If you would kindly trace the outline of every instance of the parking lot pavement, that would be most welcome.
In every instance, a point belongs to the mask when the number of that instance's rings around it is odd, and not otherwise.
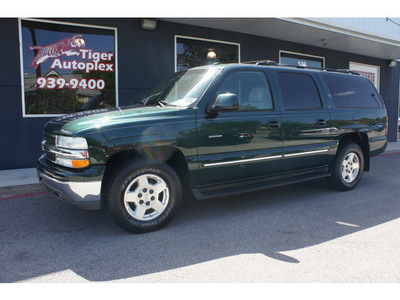
[[[330,189],[323,180],[319,180],[230,197],[198,201],[187,201],[171,224],[160,231],[137,235],[127,233],[115,225],[107,211],[84,211],[61,202],[49,194],[6,198],[0,201],[0,282],[239,282],[328,282],[366,282],[400,282],[400,238],[400,183],[398,172],[400,165],[400,154],[393,153],[373,158],[370,172],[365,172],[357,189],[347,192],[338,192]]]

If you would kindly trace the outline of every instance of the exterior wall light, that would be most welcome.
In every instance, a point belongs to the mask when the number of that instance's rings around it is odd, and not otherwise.
[[[210,64],[214,64],[218,62],[217,54],[215,53],[214,49],[209,49],[209,52],[207,54],[207,64],[212,65]]]
[[[217,57],[215,51],[214,53],[214,49],[209,49],[209,51],[207,55],[207,59],[210,60],[216,60]]]
[[[395,60],[391,60],[393,61],[388,61],[388,65],[387,63],[388,67],[392,68],[395,67],[396,67],[397,63]]]
[[[152,30],[156,30],[157,25],[157,21],[152,19],[141,19],[140,22],[140,27],[141,29]]]

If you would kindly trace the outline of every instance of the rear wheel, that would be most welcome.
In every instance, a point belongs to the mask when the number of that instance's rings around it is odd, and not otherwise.
[[[363,153],[360,147],[357,144],[351,143],[344,146],[336,156],[331,166],[331,177],[327,177],[327,182],[333,187],[339,190],[351,190],[357,185],[361,178],[363,172],[364,166],[364,158]]]
[[[153,231],[161,228],[165,226],[171,221],[181,202],[182,196],[182,188],[178,177],[173,169],[169,166],[163,163],[143,161],[132,163],[120,170],[112,181],[109,190],[108,197],[111,213],[116,223],[124,229],[131,232],[138,233]]]

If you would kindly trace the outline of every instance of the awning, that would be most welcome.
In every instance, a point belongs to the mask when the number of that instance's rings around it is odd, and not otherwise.
[[[287,18],[162,18],[161,20],[172,22],[230,31],[259,36],[294,42],[319,47],[389,60],[396,60],[400,59],[400,39],[392,36],[384,36],[369,32],[343,26],[325,19]]]

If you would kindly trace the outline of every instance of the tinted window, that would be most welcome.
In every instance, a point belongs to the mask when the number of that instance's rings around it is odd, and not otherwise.
[[[282,72],[278,74],[278,79],[281,92],[285,109],[286,110],[313,109],[320,109],[322,106],[318,91],[316,87],[315,83],[311,76],[306,74],[298,73],[294,73]]]
[[[340,107],[344,108],[349,107],[379,107],[379,96],[376,91],[371,82],[363,77],[351,75],[333,74],[327,73],[323,73],[322,76],[328,87],[333,98],[336,107]]]
[[[237,72],[231,74],[226,78],[217,91],[216,95],[227,93],[233,93],[237,95],[239,99],[240,110],[269,110],[273,109],[273,104],[271,94],[267,80],[263,72]]]

